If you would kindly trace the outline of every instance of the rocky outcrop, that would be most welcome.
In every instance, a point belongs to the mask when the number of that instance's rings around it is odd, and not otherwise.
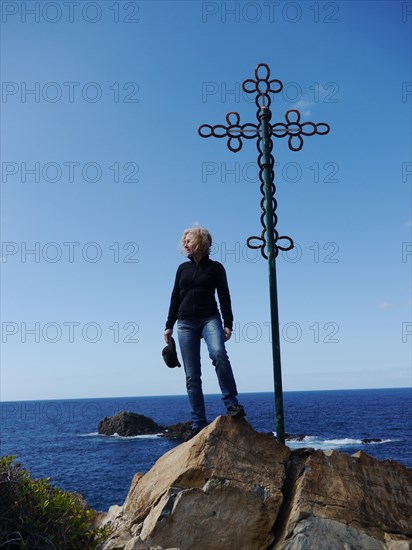
[[[111,417],[106,417],[101,420],[98,425],[98,433],[102,435],[114,435],[116,434],[125,437],[140,435],[159,434],[165,429],[149,417],[131,412],[122,411]]]
[[[284,488],[285,502],[277,522],[276,543],[273,547],[285,550],[319,549],[384,550],[382,549],[404,550],[412,548],[412,470],[392,461],[379,461],[360,451],[351,456],[334,451],[315,451],[311,449],[303,449],[292,453],[287,465],[287,481]]]
[[[192,429],[192,421],[185,421],[187,422],[182,422],[171,425],[166,428],[161,435],[163,437],[168,439],[177,440],[183,440],[188,437]]]
[[[165,427],[158,424],[151,418],[146,416],[131,412],[125,411],[122,411],[110,417],[105,417],[98,423],[98,434],[107,436],[118,435],[125,437],[131,437],[139,435],[151,435],[155,434],[168,439],[177,440],[184,440],[190,434],[192,427],[192,421],[181,422]]]
[[[399,464],[389,461],[380,462],[361,452],[351,456],[333,451],[329,452],[301,449],[292,452],[269,435],[255,432],[244,418],[219,417],[192,440],[173,449],[160,458],[149,472],[135,476],[123,507],[112,507],[104,518],[102,524],[112,523],[112,533],[103,550],[195,549],[208,550],[347,550],[412,550],[412,471]]]

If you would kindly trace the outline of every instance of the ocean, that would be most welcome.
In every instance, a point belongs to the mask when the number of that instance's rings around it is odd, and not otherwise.
[[[105,511],[113,504],[122,504],[128,492],[134,473],[148,471],[158,458],[180,443],[155,436],[140,436],[128,438],[116,436],[100,436],[97,432],[98,422],[105,416],[110,416],[122,410],[126,410],[151,417],[159,424],[165,426],[190,419],[187,396],[164,396],[160,397],[141,397],[8,402],[1,403],[1,455],[11,455],[36,478],[48,477],[51,483],[63,489],[81,493],[93,509]],[[361,450],[380,460],[391,459],[412,468],[412,389],[394,389],[284,392],[285,429],[287,433],[305,435],[303,441],[288,441],[289,448],[310,447],[321,449],[332,449],[351,454]],[[275,432],[274,398],[272,393],[241,394],[240,399],[247,412],[247,420],[258,431]],[[225,412],[220,395],[206,395],[205,399],[209,422]],[[379,443],[362,444],[364,438],[381,439]]]

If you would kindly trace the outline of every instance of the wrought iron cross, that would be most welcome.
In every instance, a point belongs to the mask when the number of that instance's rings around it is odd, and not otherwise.
[[[301,122],[300,112],[294,108],[285,113],[285,122],[270,123],[272,115],[270,109],[271,99],[270,94],[280,93],[283,88],[282,82],[276,79],[270,79],[270,70],[267,64],[261,63],[254,69],[255,79],[247,79],[242,84],[243,92],[255,95],[257,124],[250,123],[240,124],[240,115],[236,112],[227,112],[226,119],[227,125],[218,124],[214,126],[203,124],[197,130],[201,137],[227,138],[227,147],[235,153],[241,150],[243,145],[242,139],[257,139],[260,190],[262,194],[260,219],[263,229],[260,236],[252,236],[247,239],[247,247],[254,249],[259,249],[263,257],[268,260],[269,270],[269,278],[273,364],[275,389],[276,426],[277,438],[283,445],[285,441],[280,350],[279,325],[276,274],[276,260],[279,250],[287,251],[292,249],[294,245],[293,240],[287,236],[280,236],[276,228],[278,220],[276,212],[277,204],[275,197],[276,188],[274,184],[274,158],[272,154],[273,144],[272,138],[280,138],[288,136],[288,146],[293,151],[300,151],[303,146],[303,136],[326,135],[330,130],[329,124],[323,123]]]

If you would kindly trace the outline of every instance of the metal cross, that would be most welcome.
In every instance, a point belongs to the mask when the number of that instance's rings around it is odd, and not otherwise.
[[[285,122],[270,123],[272,115],[270,109],[271,99],[270,94],[280,93],[283,88],[282,82],[276,79],[270,79],[270,70],[267,64],[261,63],[254,69],[255,79],[247,79],[242,84],[243,92],[255,95],[257,124],[250,123],[240,124],[240,115],[236,112],[229,112],[226,116],[227,125],[201,125],[197,130],[201,137],[227,138],[227,147],[235,153],[241,150],[243,145],[242,139],[250,139],[257,138],[258,159],[260,186],[262,197],[260,204],[262,213],[260,219],[263,229],[260,236],[252,236],[247,239],[247,247],[254,249],[260,249],[261,255],[268,260],[271,315],[271,325],[276,417],[276,429],[278,442],[285,443],[283,400],[281,369],[279,327],[276,274],[276,260],[279,250],[286,251],[291,250],[294,246],[293,240],[287,236],[280,236],[276,228],[278,220],[276,212],[277,204],[275,197],[276,188],[274,184],[274,158],[272,154],[273,144],[272,138],[280,138],[288,136],[288,146],[293,151],[300,151],[303,146],[303,136],[326,135],[330,130],[329,124],[323,123],[301,122],[300,112],[294,108],[285,113]]]

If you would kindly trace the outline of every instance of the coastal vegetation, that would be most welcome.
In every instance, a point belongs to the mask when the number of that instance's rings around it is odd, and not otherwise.
[[[56,549],[61,550],[96,549],[108,537],[109,529],[96,527],[95,522],[97,513],[89,507],[81,495],[59,489],[51,485],[48,478],[40,479],[32,479],[28,471],[24,469],[11,456],[0,457],[0,547],[23,550],[49,550]]]

